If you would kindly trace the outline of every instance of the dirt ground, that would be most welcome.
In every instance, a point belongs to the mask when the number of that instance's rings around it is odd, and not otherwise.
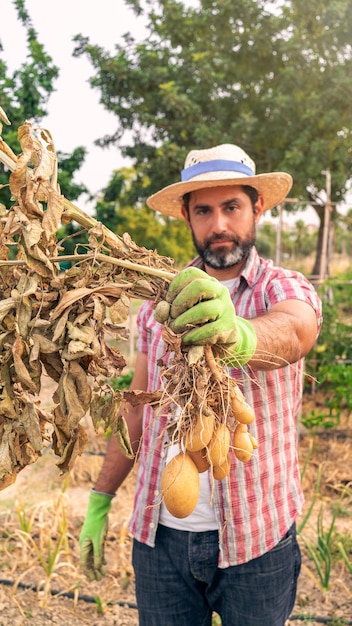
[[[15,484],[0,492],[0,626],[46,626],[48,622],[58,626],[76,626],[80,624],[94,626],[138,626],[134,592],[134,578],[131,563],[131,540],[127,528],[133,497],[135,473],[130,475],[113,503],[106,547],[106,576],[99,582],[89,582],[79,569],[78,554],[78,537],[83,522],[90,488],[94,483],[103,459],[106,442],[104,435],[96,437],[89,428],[90,440],[85,453],[76,463],[70,476],[60,476],[55,457],[50,449],[34,464],[24,469],[19,475]],[[302,623],[304,615],[312,625],[320,623],[352,623],[352,594],[352,573],[336,551],[337,539],[347,538],[348,561],[352,564],[352,503],[351,430],[347,418],[339,429],[312,434],[302,432],[300,438],[300,455],[306,501],[305,508],[298,524],[302,523],[313,502],[314,506],[300,538],[303,555],[303,566],[300,578],[296,604],[288,624]],[[330,537],[334,538],[329,588],[323,592],[316,569],[302,538],[317,541],[319,519],[326,534],[332,526]],[[56,566],[51,573],[48,564],[56,549],[59,554]],[[342,499],[335,521],[333,516],[344,488],[347,492]]]

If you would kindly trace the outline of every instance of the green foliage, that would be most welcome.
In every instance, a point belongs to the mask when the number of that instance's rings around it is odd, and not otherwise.
[[[312,577],[316,580],[323,591],[329,590],[331,583],[331,577],[333,565],[342,559],[349,566],[351,565],[347,555],[347,552],[351,543],[351,537],[348,535],[344,537],[339,534],[336,527],[337,518],[341,513],[343,503],[346,497],[350,504],[351,494],[351,489],[346,487],[342,490],[337,502],[332,508],[332,512],[327,514],[326,507],[322,504],[320,507],[316,522],[314,538],[307,538],[302,533],[302,524],[299,533],[314,567],[314,573],[311,572]],[[306,516],[304,526],[309,520],[317,494],[316,488],[309,512]],[[320,472],[318,478],[320,483]]]
[[[259,255],[265,258],[270,259],[275,258],[276,248],[276,243],[277,235],[275,227],[271,223],[267,223],[259,226],[257,230],[256,245]]]
[[[71,154],[66,154],[58,151],[58,182],[60,186],[61,193],[72,202],[79,198],[80,195],[84,193],[88,193],[88,188],[84,185],[79,183],[75,183],[73,179],[75,172],[79,170],[83,164],[86,156],[87,150],[83,147],[76,147]]]
[[[109,182],[96,206],[96,219],[104,224],[111,230],[121,235],[127,232],[136,244],[149,250],[156,250],[159,254],[173,258],[179,266],[185,265],[195,254],[190,233],[184,221],[162,216],[138,202],[133,208],[131,204],[131,188],[136,177],[134,169],[122,168],[113,173]]]
[[[350,313],[352,305],[352,272],[348,272],[335,279],[331,279],[325,283],[322,291],[323,311],[323,325],[316,345],[306,359],[306,371],[308,375],[308,380],[317,379],[318,387],[324,396],[325,410],[314,409],[310,415],[302,415],[302,423],[309,428],[320,426],[328,428],[338,425],[342,411],[347,411],[348,415],[352,410],[352,400],[350,391],[352,383],[352,319]]]
[[[133,376],[133,370],[129,370],[131,371],[125,373],[118,377],[111,380],[110,383],[111,386],[114,391],[118,390],[129,389]]]

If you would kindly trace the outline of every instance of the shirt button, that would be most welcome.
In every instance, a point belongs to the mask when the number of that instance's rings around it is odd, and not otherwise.
[[[158,496],[160,494],[159,490],[155,490],[154,493],[155,496]]]
[[[155,523],[153,522],[150,523],[150,528],[155,528]]]

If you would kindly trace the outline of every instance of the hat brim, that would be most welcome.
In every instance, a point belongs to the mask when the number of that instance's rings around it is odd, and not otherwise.
[[[151,208],[168,216],[183,219],[182,211],[183,199],[184,194],[201,189],[223,186],[246,185],[253,187],[257,190],[258,194],[263,200],[263,210],[266,211],[278,205],[284,200],[291,188],[293,183],[292,177],[288,173],[282,172],[253,175],[255,176],[234,177],[232,173],[223,173],[222,178],[210,178],[208,173],[206,180],[201,180],[199,176],[197,180],[174,183],[155,193],[147,199],[147,205]]]

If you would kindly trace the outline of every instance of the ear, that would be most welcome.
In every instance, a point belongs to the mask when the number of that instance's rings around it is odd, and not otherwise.
[[[260,195],[256,203],[255,204],[254,212],[255,214],[255,223],[257,224],[264,210],[264,203],[262,195],[261,197]]]

